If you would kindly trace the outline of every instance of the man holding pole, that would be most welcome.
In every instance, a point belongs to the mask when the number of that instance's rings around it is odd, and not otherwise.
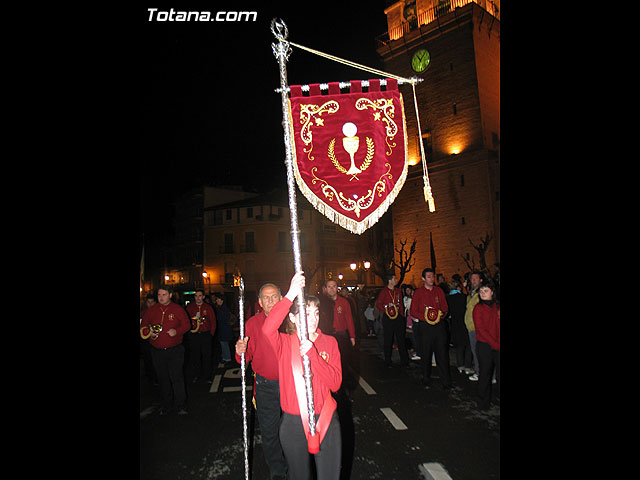
[[[235,348],[237,362],[241,364],[241,354],[245,353],[245,362],[250,362],[255,375],[254,398],[257,416],[262,436],[262,448],[272,479],[285,479],[287,472],[287,464],[285,460],[279,438],[279,429],[281,413],[278,368],[277,358],[273,349],[262,333],[261,329],[273,306],[281,300],[281,291],[274,283],[266,283],[259,289],[258,302],[262,311],[250,318],[245,325],[245,338],[237,340]]]

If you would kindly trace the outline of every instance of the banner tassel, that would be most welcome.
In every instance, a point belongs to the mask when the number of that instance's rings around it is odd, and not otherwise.
[[[422,137],[419,114],[416,92],[415,91],[415,84],[412,84],[415,111],[418,129],[418,137],[420,148],[423,171],[424,192],[425,202],[427,202],[429,210],[431,213],[435,212],[435,201],[432,192],[429,180],[426,159]]]

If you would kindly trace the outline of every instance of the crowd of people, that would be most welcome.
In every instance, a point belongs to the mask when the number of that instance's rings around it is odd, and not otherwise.
[[[384,278],[386,285],[377,291],[347,293],[334,279],[327,280],[316,296],[304,294],[305,280],[303,272],[295,274],[284,297],[276,284],[266,283],[259,289],[257,301],[247,306],[244,338],[236,338],[234,359],[231,354],[233,316],[221,295],[214,294],[209,304],[202,289],[196,290],[194,300],[185,307],[174,301],[171,287],[160,287],[155,295],[149,295],[141,308],[140,333],[147,377],[160,387],[162,416],[174,410],[180,415],[187,415],[185,371],[191,371],[191,382],[212,381],[212,346],[218,341],[221,360],[227,364],[241,364],[243,355],[255,377],[254,404],[262,435],[263,453],[272,478],[310,478],[306,452],[313,457],[319,479],[339,478],[341,447],[340,423],[336,410],[336,399],[348,398],[346,385],[357,337],[377,337],[381,357],[388,368],[393,368],[392,351],[397,349],[402,367],[408,367],[411,361],[421,362],[423,388],[431,388],[431,369],[437,368],[442,388],[451,389],[449,349],[454,347],[457,370],[477,383],[477,407],[484,410],[489,408],[492,394],[499,399],[500,377],[500,329],[499,276],[489,280],[480,272],[470,272],[462,278],[455,274],[450,282],[430,268],[425,268],[421,275],[421,286],[399,285],[397,277],[391,273]],[[311,433],[303,370],[308,367],[312,372],[313,404],[315,408],[315,434]],[[303,295],[307,322],[307,336],[300,335],[298,295]],[[189,365],[185,369],[185,345]]]

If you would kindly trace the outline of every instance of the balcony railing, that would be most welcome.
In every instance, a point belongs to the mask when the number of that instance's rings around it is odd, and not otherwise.
[[[409,32],[418,28],[422,25],[426,25],[435,21],[439,18],[452,12],[456,9],[464,6],[470,3],[476,3],[483,7],[488,13],[492,15],[498,20],[500,20],[499,10],[493,1],[489,0],[484,1],[476,0],[450,0],[442,2],[436,6],[418,13],[417,18],[414,22],[403,21],[401,24],[391,28],[386,32],[376,37],[376,43],[378,48],[386,45],[391,41],[399,39]]]

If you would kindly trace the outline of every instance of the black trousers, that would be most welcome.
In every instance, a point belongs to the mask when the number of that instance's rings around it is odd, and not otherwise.
[[[183,369],[184,365],[184,354],[185,350],[183,345],[181,344],[165,349],[159,349],[152,346],[152,359],[157,372],[161,395],[161,407],[166,410],[170,410],[174,407],[179,408],[186,407],[186,394]]]
[[[500,350],[493,350],[489,344],[484,342],[478,341],[476,344],[476,352],[479,364],[479,369],[477,389],[478,397],[477,404],[479,409],[488,409],[490,405],[493,373],[495,369],[496,385],[496,391],[499,395],[500,389]]]
[[[342,377],[342,383],[340,387],[339,392],[343,393],[347,387],[350,389],[354,388],[357,381],[351,373],[350,366],[352,362],[352,358],[353,348],[348,330],[339,331],[332,334],[337,341],[341,359]]]
[[[395,337],[401,361],[401,364],[405,366],[409,364],[409,359],[406,347],[405,335],[406,329],[406,318],[400,314],[394,320],[390,319],[385,313],[382,317],[384,344],[384,354],[385,362],[389,367],[391,363],[393,339]]]
[[[292,480],[308,480],[312,479],[311,470],[311,454],[308,453],[307,442],[300,415],[293,415],[283,412],[280,428],[280,438],[284,453],[289,469],[287,479]],[[320,446],[319,452],[313,455],[316,468],[317,480],[340,480],[342,441],[340,424],[336,410],[333,414],[328,430]]]
[[[418,328],[420,332],[419,336],[422,342],[422,350],[421,359],[423,366],[423,378],[426,384],[430,383],[432,364],[432,354],[434,354],[437,366],[443,386],[451,386],[451,381],[446,328],[442,321],[435,325],[431,325],[425,322],[421,321],[414,324],[414,328]]]
[[[255,396],[256,404],[256,412],[262,439],[262,447],[265,459],[270,471],[271,477],[278,476],[285,476],[287,472],[287,467],[279,437],[279,430],[281,418],[281,414],[279,384],[279,380],[270,380],[256,374]]]
[[[198,378],[210,380],[212,376],[212,337],[209,331],[199,333],[189,333],[190,361],[193,375]]]

